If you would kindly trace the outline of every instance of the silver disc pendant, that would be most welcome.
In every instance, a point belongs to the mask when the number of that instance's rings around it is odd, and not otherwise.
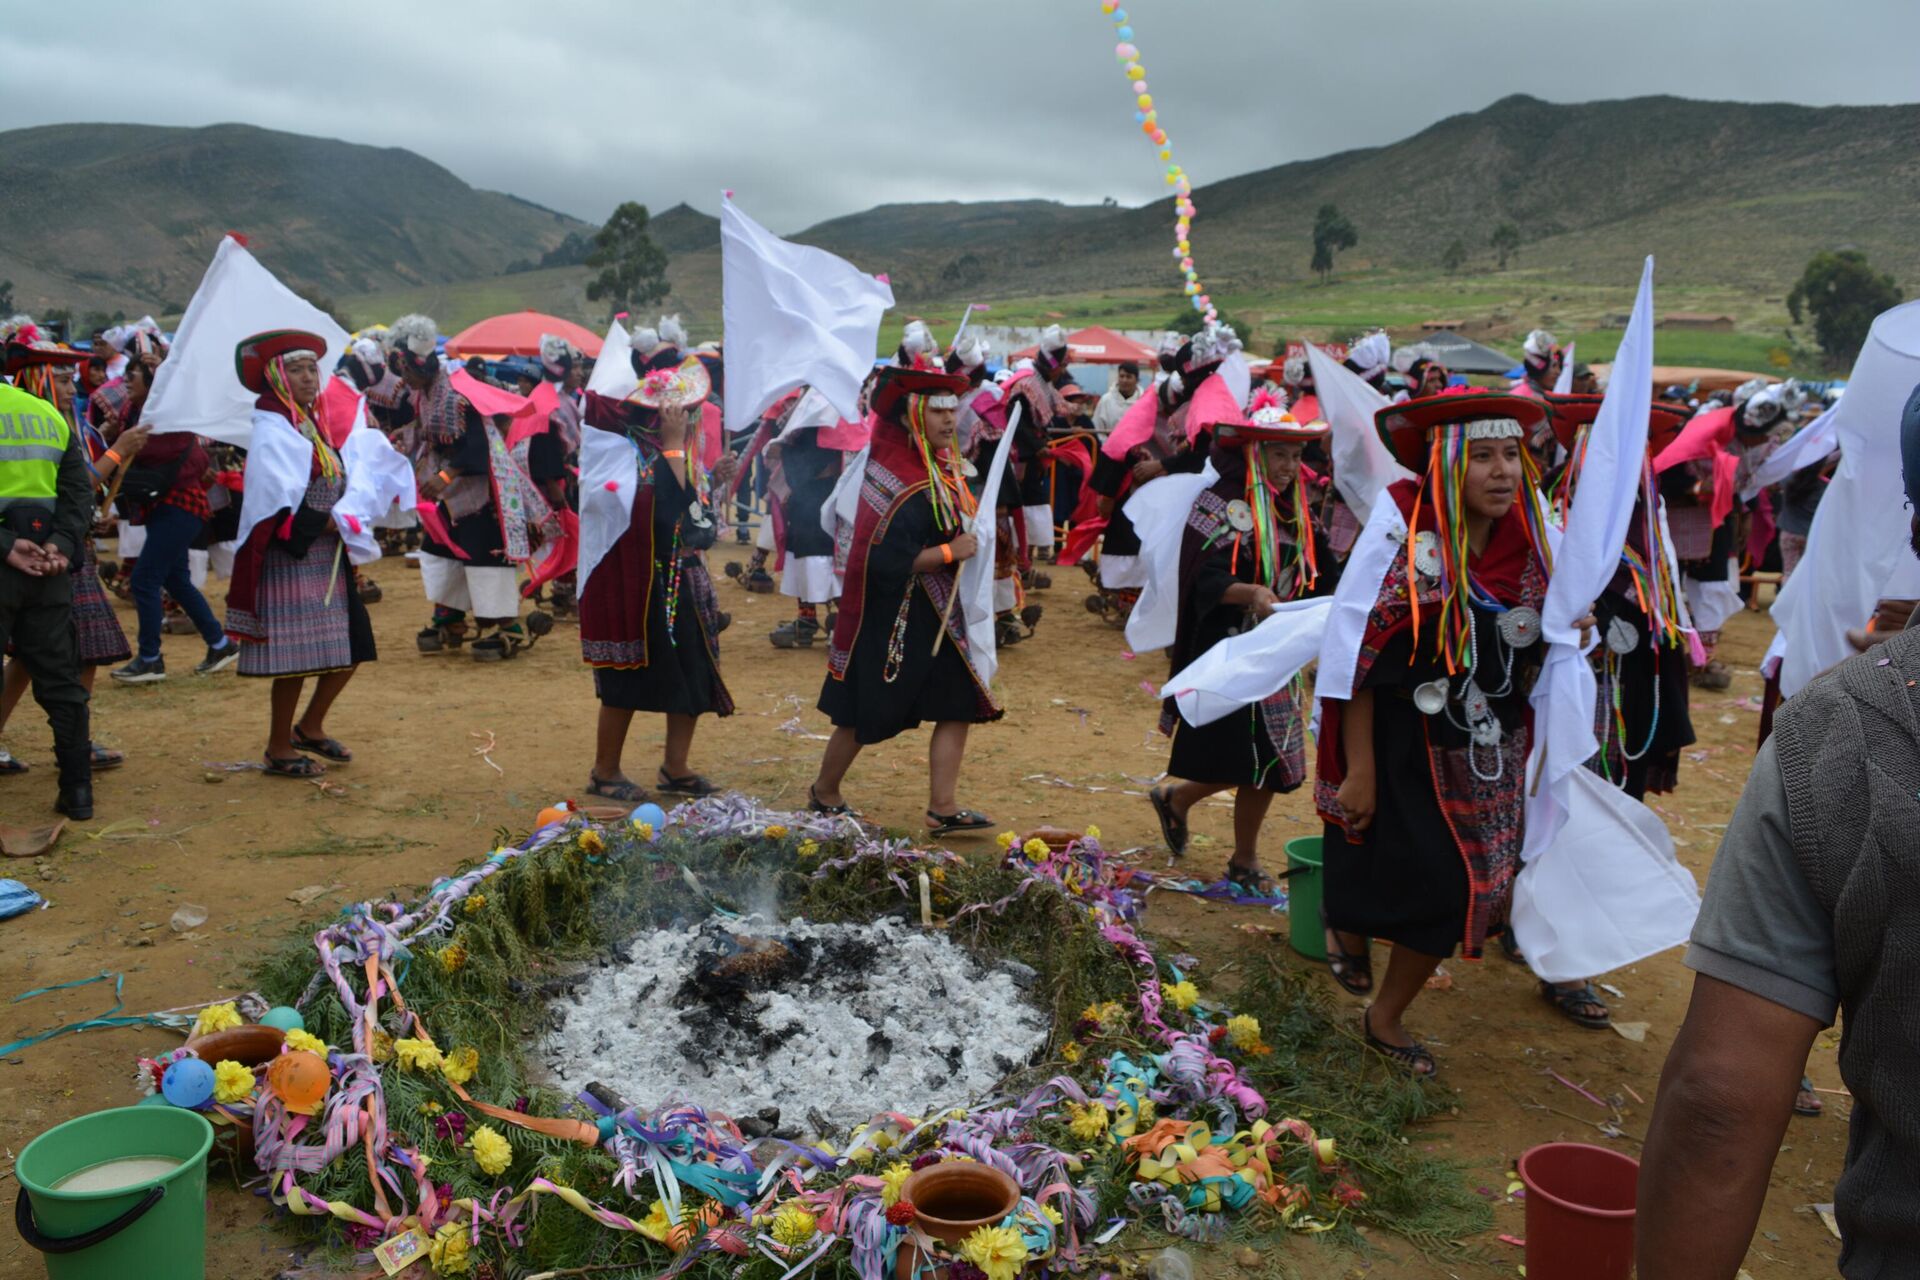
[[[711,522],[703,503],[696,498],[688,507],[687,514],[689,521],[696,527],[704,529],[710,527]]]
[[[1610,651],[1617,655],[1624,656],[1633,652],[1639,646],[1639,634],[1637,629],[1630,621],[1616,616],[1609,622],[1606,635],[1606,642]]]
[[[1418,710],[1429,716],[1438,714],[1444,710],[1449,694],[1448,681],[1443,677],[1418,685],[1413,692],[1412,698]]]
[[[1486,695],[1476,682],[1470,680],[1462,694],[1463,709],[1470,724],[1478,725],[1481,721],[1491,718],[1490,703]]]
[[[1254,516],[1250,505],[1242,499],[1235,499],[1228,502],[1225,509],[1225,518],[1228,525],[1237,532],[1244,533],[1252,531],[1254,527]]]
[[[1438,578],[1444,568],[1438,537],[1430,531],[1421,531],[1415,536],[1411,553],[1415,570],[1424,577]]]
[[[1530,646],[1539,640],[1541,633],[1541,619],[1537,610],[1522,606],[1510,609],[1499,615],[1497,625],[1502,639],[1511,647],[1516,649]]]

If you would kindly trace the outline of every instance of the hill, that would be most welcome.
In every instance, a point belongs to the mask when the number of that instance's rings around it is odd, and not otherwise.
[[[438,284],[497,275],[514,259],[536,259],[571,233],[592,230],[576,220],[512,196],[472,188],[446,169],[404,149],[369,147],[233,124],[194,129],[71,123],[0,133],[0,173],[6,174],[7,198],[0,202],[0,279],[12,278],[19,306],[178,311],[193,291],[221,235],[230,229],[246,233],[257,256],[291,284],[331,295]]]

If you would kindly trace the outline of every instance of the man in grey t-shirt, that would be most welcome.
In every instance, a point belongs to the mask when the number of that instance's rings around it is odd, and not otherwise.
[[[1842,1235],[1840,1270],[1850,1280],[1920,1276],[1920,998],[1920,842],[1913,835],[1920,804],[1920,633],[1911,631],[1822,675],[1787,703],[1755,765],[1716,855],[1686,961],[1697,973],[1688,1014],[1668,1056],[1643,1154],[1638,1200],[1638,1280],[1732,1280],[1746,1255],[1812,1040],[1844,1008],[1848,1034],[1839,1052],[1842,1075],[1855,1097],[1846,1167],[1833,1197]],[[1909,504],[1920,505],[1920,387],[1916,387],[1900,420],[1903,469]],[[1910,541],[1920,556],[1920,515],[1914,516]]]

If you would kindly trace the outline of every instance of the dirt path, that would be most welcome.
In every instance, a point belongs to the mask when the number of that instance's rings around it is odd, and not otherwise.
[[[586,782],[595,702],[571,627],[504,666],[417,656],[411,640],[425,613],[415,572],[393,559],[373,566],[388,598],[371,608],[384,660],[363,672],[342,698],[329,729],[357,754],[325,787],[221,768],[260,757],[267,689],[232,675],[195,679],[196,638],[167,638],[172,677],[162,685],[124,689],[103,678],[94,709],[97,736],[129,751],[130,765],[97,781],[97,820],[66,836],[52,859],[0,867],[47,895],[51,908],[0,924],[0,998],[105,972],[124,973],[128,1012],[171,1007],[243,991],[248,966],[303,920],[352,900],[410,894]],[[1413,1016],[1459,1098],[1458,1115],[1408,1134],[1409,1141],[1462,1161],[1470,1182],[1498,1198],[1496,1233],[1522,1234],[1522,1209],[1502,1196],[1513,1159],[1531,1144],[1558,1139],[1602,1142],[1636,1154],[1660,1067],[1685,1008],[1690,976],[1672,953],[1604,978],[1625,994],[1613,1002],[1618,1020],[1650,1024],[1644,1042],[1578,1029],[1542,1003],[1525,971],[1502,960],[1450,965],[1454,988],[1422,999]],[[1145,865],[1163,864],[1144,790],[1165,764],[1153,699],[1141,686],[1165,676],[1164,660],[1128,656],[1122,636],[1082,610],[1080,575],[1061,571],[1037,640],[1006,653],[998,683],[1007,719],[975,731],[960,798],[1010,827],[1099,824],[1109,846],[1143,846]],[[722,607],[733,612],[722,663],[740,710],[730,721],[703,721],[694,763],[717,780],[779,805],[803,806],[825,721],[812,707],[824,669],[823,650],[776,652],[763,639],[787,603],[721,583]],[[134,1055],[175,1043],[163,1032],[123,1029],[60,1038],[0,1060],[0,1139],[7,1161],[34,1135],[81,1112],[131,1103]],[[1694,717],[1703,741],[1661,809],[1702,880],[1752,757],[1759,683],[1752,669],[1771,630],[1750,613],[1729,627],[1724,651],[1741,672],[1730,694],[1697,696]],[[1828,1200],[1844,1154],[1846,1098],[1828,1094],[1828,1115],[1792,1124],[1747,1267],[1755,1279],[1832,1274],[1838,1245],[1803,1205]],[[1199,981],[1230,984],[1232,959],[1250,946],[1281,947],[1238,926],[1284,926],[1284,918],[1159,894],[1148,912],[1148,928],[1203,960]],[[1388,1238],[1360,1257],[1290,1241],[1284,1259],[1304,1276],[1513,1276],[1521,1253],[1490,1236],[1479,1244],[1488,1260],[1439,1268]],[[274,1276],[289,1259],[288,1241],[253,1198],[227,1189],[213,1195],[211,1276]],[[849,780],[848,795],[875,821],[912,829],[924,804],[924,735],[868,751]],[[50,815],[54,776],[44,722],[27,702],[3,740],[34,772],[0,782],[0,814],[15,822]],[[0,1007],[0,1042],[96,1015],[112,1003],[105,983]],[[1230,809],[1221,797],[1195,817],[1194,874],[1217,876],[1230,850]],[[1284,839],[1317,831],[1305,791],[1274,806],[1266,858],[1278,864]],[[1546,1073],[1628,1100],[1619,1140],[1595,1132],[1608,1115]],[[8,1232],[0,1232],[0,1277],[40,1275],[39,1259]],[[628,772],[643,781],[658,763],[659,726],[637,723]],[[186,937],[170,932],[168,918],[185,901],[209,907],[209,922]],[[1817,1085],[1839,1088],[1830,1035],[1810,1066]],[[326,890],[307,908],[287,896],[311,885]]]

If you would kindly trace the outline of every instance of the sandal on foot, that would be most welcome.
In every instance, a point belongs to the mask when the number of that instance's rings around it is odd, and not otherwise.
[[[1326,947],[1328,953],[1326,962],[1330,974],[1342,989],[1355,996],[1366,996],[1373,993],[1370,949],[1364,948],[1357,953],[1347,951],[1339,936],[1339,932],[1328,926],[1323,912],[1321,920]]]
[[[1242,866],[1230,863],[1226,869],[1225,880],[1241,893],[1251,897],[1268,898],[1273,896],[1279,882],[1258,865]]]
[[[1815,1090],[1811,1078],[1803,1075],[1793,1107],[1794,1114],[1805,1117],[1816,1117],[1823,1114],[1824,1104]]]
[[[678,778],[670,776],[663,766],[658,772],[658,790],[665,794],[700,798],[717,794],[722,788],[697,773]]]
[[[90,745],[92,771],[97,773],[117,768],[125,763],[126,757],[123,752],[96,744]],[[0,772],[5,772],[4,768],[0,768]]]
[[[648,801],[649,797],[645,791],[624,777],[611,780],[603,780],[591,774],[586,791],[587,795],[628,803],[638,804]]]
[[[278,758],[268,755],[265,759],[265,771],[268,775],[304,779],[319,778],[327,772],[323,766],[303,755],[297,755],[285,758]]]
[[[851,816],[853,812],[852,807],[844,803],[833,805],[829,805],[819,799],[815,787],[810,784],[809,789],[809,811],[814,813],[832,817]]]
[[[1370,1031],[1370,1005],[1362,1013],[1362,1030],[1367,1047],[1382,1055],[1417,1079],[1432,1079],[1437,1073],[1437,1064],[1430,1050],[1418,1042],[1408,1046],[1393,1045],[1378,1038]]]
[[[937,836],[985,830],[994,826],[993,819],[976,811],[962,809],[947,815],[941,815],[930,809],[925,814],[935,824],[928,829],[928,835]]]
[[[313,738],[307,736],[296,726],[291,737],[292,743],[297,750],[318,755],[330,761],[343,764],[351,762],[353,754],[336,740],[329,737]]]
[[[1540,984],[1542,997],[1554,1005],[1570,1020],[1583,1027],[1599,1030],[1610,1027],[1610,1009],[1588,983],[1582,982],[1577,986],[1559,986],[1542,980]],[[1590,1011],[1595,1009],[1601,1010],[1597,1014]]]
[[[1171,801],[1172,787],[1160,786],[1149,790],[1148,797],[1158,819],[1164,840],[1172,856],[1178,858],[1183,856],[1188,845],[1190,834],[1186,818],[1175,813]]]
[[[0,749],[0,776],[24,773],[30,771],[30,766],[14,757],[4,749]]]
[[[1510,925],[1500,930],[1496,938],[1501,950],[1508,960],[1518,964],[1526,964],[1525,957],[1517,941],[1517,937]]]

